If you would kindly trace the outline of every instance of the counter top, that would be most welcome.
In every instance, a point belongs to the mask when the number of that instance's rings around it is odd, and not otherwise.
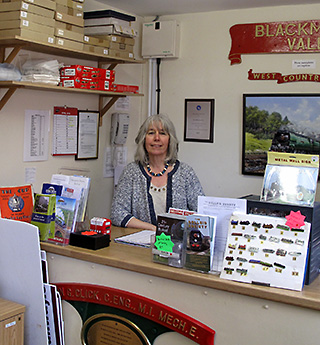
[[[200,273],[184,269],[170,267],[152,262],[151,249],[123,244],[115,243],[114,238],[126,235],[140,230],[134,229],[112,227],[111,246],[97,250],[93,250],[85,249],[73,246],[62,246],[49,243],[41,242],[41,248],[47,252],[94,263],[145,274],[200,286],[208,288],[216,289],[249,296],[316,310],[320,310],[320,276],[309,285],[304,286],[302,291],[295,291],[284,289],[261,286],[243,283],[222,279],[218,275]]]

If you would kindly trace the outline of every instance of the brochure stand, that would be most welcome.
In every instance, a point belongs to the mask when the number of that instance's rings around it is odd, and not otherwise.
[[[0,234],[1,238],[0,245],[0,297],[26,306],[25,319],[25,345],[43,345],[47,344],[47,331],[44,298],[39,239],[38,228],[28,223],[0,218]]]

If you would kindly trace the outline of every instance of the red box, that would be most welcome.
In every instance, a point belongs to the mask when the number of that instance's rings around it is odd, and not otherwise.
[[[114,91],[119,92],[124,92],[139,93],[139,86],[132,85],[118,84],[114,84]]]
[[[72,77],[87,78],[96,79],[94,78],[102,79],[106,79],[114,81],[115,77],[115,71],[113,70],[104,69],[96,67],[77,65],[71,65],[63,67],[60,70],[60,76],[63,77]]]
[[[87,78],[86,79],[77,77],[60,77],[60,86],[71,88],[89,89],[90,87],[90,83],[91,79]]]
[[[95,90],[112,91],[114,90],[113,82],[109,80],[103,79],[82,78],[78,77],[60,77],[60,86],[72,88],[89,89]]]
[[[114,87],[112,81],[108,80],[100,79],[91,79],[89,87],[89,89],[93,89],[107,91],[113,91],[114,89]]]

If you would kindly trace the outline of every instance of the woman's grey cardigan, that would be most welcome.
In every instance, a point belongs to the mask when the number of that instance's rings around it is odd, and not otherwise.
[[[134,162],[126,166],[119,180],[113,200],[111,212],[111,220],[113,225],[118,226],[125,227],[130,219],[134,217],[140,220],[156,225],[156,217],[152,197],[149,191],[151,181],[151,177],[146,172],[142,165]],[[171,207],[196,211],[197,210],[198,196],[204,194],[202,187],[199,180],[191,166],[177,160],[172,171],[168,173],[167,188],[167,194],[166,211]]]

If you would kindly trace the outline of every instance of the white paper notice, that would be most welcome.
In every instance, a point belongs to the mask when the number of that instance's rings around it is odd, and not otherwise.
[[[50,110],[26,110],[25,113],[24,141],[24,161],[42,161],[48,159],[49,135],[50,125]]]
[[[52,151],[53,155],[75,155],[77,152],[77,119],[78,121],[77,115],[54,114],[53,119],[53,147]]]
[[[246,214],[246,207],[247,201],[243,199],[224,198],[200,196],[198,199],[198,213],[217,217],[216,230],[216,234],[214,247],[214,251],[212,271],[217,272],[221,272],[224,257],[224,253],[227,240],[229,220],[231,216],[234,212],[237,212]]]

